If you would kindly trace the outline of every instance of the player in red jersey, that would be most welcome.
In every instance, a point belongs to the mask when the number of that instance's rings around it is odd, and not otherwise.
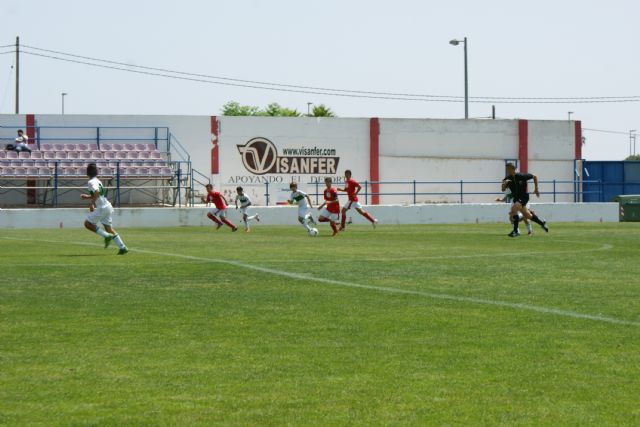
[[[219,191],[213,191],[213,184],[207,184],[206,187],[207,193],[207,197],[201,197],[201,200],[205,203],[213,202],[215,206],[206,216],[217,224],[216,230],[222,227],[223,223],[229,226],[233,232],[237,231],[237,227],[226,219],[226,214],[227,202],[224,196]]]
[[[337,191],[346,192],[348,196],[348,202],[342,209],[342,214],[340,231],[344,230],[346,225],[346,214],[349,209],[353,208],[373,224],[374,229],[378,221],[367,212],[363,210],[358,198],[358,193],[360,192],[361,188],[360,184],[352,178],[352,174],[350,170],[345,170],[345,188],[338,188]]]
[[[335,222],[339,220],[340,208],[337,190],[332,185],[332,179],[328,177],[324,179],[326,187],[324,191],[324,201],[318,208],[321,212],[319,218],[318,217],[319,222],[330,222],[331,227],[333,230],[333,237],[339,233]]]

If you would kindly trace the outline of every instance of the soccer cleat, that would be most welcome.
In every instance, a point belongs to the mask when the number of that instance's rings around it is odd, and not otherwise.
[[[544,231],[548,233],[549,231],[549,229],[546,224],[547,224],[546,221],[542,221],[542,225],[541,225],[544,230]]]
[[[256,214],[255,218],[257,222],[260,222],[260,219],[259,214]]]
[[[343,227],[342,225],[340,228],[339,226],[339,231],[344,231],[345,229],[344,225]]]
[[[247,233],[251,232],[251,229],[247,228],[245,229],[245,233]]]
[[[220,223],[216,225],[216,230],[219,230],[223,225]]]
[[[532,236],[533,235],[533,231],[530,230],[527,232],[528,236]]]
[[[238,229],[238,227],[233,227],[232,230],[232,232],[236,232]]]
[[[515,237],[520,236],[520,233],[517,231],[513,231],[507,235],[510,237]]]
[[[376,220],[375,218],[374,221],[372,223],[373,228],[375,229],[378,222],[377,218]]]
[[[123,255],[129,252],[129,250],[125,247],[120,249],[119,250],[117,254],[118,255]]]
[[[111,234],[108,235],[110,236],[105,237],[104,240],[104,248],[107,249],[113,239],[115,238],[115,235]]]
[[[336,237],[334,236],[338,235],[338,231],[334,231],[332,235],[332,237]]]

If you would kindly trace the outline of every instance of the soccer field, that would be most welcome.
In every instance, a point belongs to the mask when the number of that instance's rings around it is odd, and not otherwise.
[[[308,238],[301,226],[283,227],[257,225],[251,234],[203,228],[119,229],[131,253],[118,257],[116,245],[104,250],[99,237],[85,230],[1,230],[0,289],[0,424],[15,425],[347,425],[500,424],[639,425],[640,416],[640,224],[554,224],[547,235],[536,226],[534,237],[508,238],[509,225],[490,225],[353,227],[334,239],[323,225],[317,238]]]

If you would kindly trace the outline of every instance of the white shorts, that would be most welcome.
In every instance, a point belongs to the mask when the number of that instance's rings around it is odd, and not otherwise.
[[[355,209],[362,209],[362,205],[357,201],[349,201],[344,205],[343,209],[346,210],[348,210],[352,208]]]
[[[249,215],[248,209],[249,211],[250,206],[245,206],[247,207],[240,207],[239,210],[242,215]]]
[[[298,210],[298,217],[301,218],[305,218],[306,216],[311,214],[309,207],[304,207],[306,208],[299,207]]]
[[[219,209],[215,208],[210,210],[210,213],[214,215],[222,218],[226,218],[226,209]]]
[[[324,217],[332,221],[338,221],[339,219],[339,214],[330,212],[325,208],[323,208],[320,214],[320,216]]]
[[[112,215],[115,209],[110,205],[102,208],[97,208],[92,212],[90,212],[86,218],[88,222],[95,225],[99,222],[104,225],[111,226],[112,224]]]

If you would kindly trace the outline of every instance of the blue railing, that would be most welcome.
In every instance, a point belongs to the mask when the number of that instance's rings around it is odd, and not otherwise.
[[[39,149],[42,143],[58,143],[62,142],[77,143],[95,143],[99,146],[103,143],[129,142],[134,143],[153,143],[159,151],[169,152],[170,142],[170,132],[168,127],[150,126],[31,126],[10,126],[1,126],[1,130],[11,130],[15,133],[19,129],[23,129],[27,134],[29,129],[33,129],[35,134],[35,142]],[[1,132],[0,140],[3,144],[14,142],[17,134],[7,135],[7,132]],[[75,131],[73,136],[68,136],[69,131]],[[60,130],[66,131],[64,135]],[[125,136],[122,132],[127,132]]]
[[[468,201],[469,196],[487,196],[487,202],[493,201],[495,197],[503,197],[503,193],[499,191],[501,183],[500,181],[423,181],[414,180],[410,181],[360,181],[362,188],[359,194],[360,199],[368,205],[373,196],[405,196],[405,203],[419,203],[421,196],[448,196],[450,202],[465,203],[465,197]],[[575,202],[583,201],[586,195],[594,195],[602,202],[603,185],[608,185],[599,180],[550,180],[546,181],[539,181],[540,195],[551,196],[555,204],[560,196],[568,196]],[[314,192],[307,192],[310,196],[315,198],[316,204],[322,201],[324,182],[309,182],[300,184],[307,188],[314,188]],[[270,205],[274,193],[287,183],[273,183],[265,182],[264,187],[265,205]],[[408,187],[410,191],[383,191],[375,192],[371,191],[373,183],[382,186],[403,186]],[[423,191],[424,186],[451,186],[452,190],[438,191]],[[496,187],[497,191],[470,191],[470,187],[479,185]],[[334,183],[335,186],[340,187],[342,183]],[[591,186],[586,190],[587,184]]]
[[[174,192],[171,198],[166,201],[173,205],[182,205],[182,192],[188,190],[190,185],[193,189],[192,179],[182,182],[186,174],[183,169],[191,171],[191,162],[181,161],[164,162],[163,166],[170,167],[172,171],[170,175],[130,175],[121,173],[121,166],[136,162],[131,160],[111,160],[111,164],[115,163],[112,174],[101,175],[101,179],[106,184],[108,192],[112,192],[110,198],[115,206],[120,207],[122,203],[122,196],[125,191],[172,190]],[[52,207],[59,207],[59,198],[70,191],[86,189],[86,186],[77,186],[80,181],[86,182],[87,178],[82,175],[63,175],[61,165],[75,162],[77,160],[55,160],[47,163],[54,163],[49,174],[44,175],[19,177],[9,176],[3,177],[9,181],[17,179],[27,181],[27,185],[15,186],[0,186],[3,191],[24,191],[40,189],[44,191],[43,205],[47,205],[47,193],[50,192],[50,203]],[[166,181],[164,185],[145,185],[123,186],[123,182],[136,181],[140,182],[157,180]],[[37,181],[44,181],[46,185],[36,185]],[[189,199],[185,199],[185,203],[189,203]],[[34,182],[29,184],[29,180]]]

